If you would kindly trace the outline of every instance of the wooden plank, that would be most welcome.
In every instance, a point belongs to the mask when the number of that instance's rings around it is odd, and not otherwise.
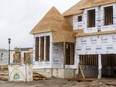
[[[81,73],[82,76],[85,80],[85,76],[83,71],[80,65],[79,66]]]
[[[90,33],[85,34],[87,33],[79,33],[75,35],[79,37],[88,36],[94,36],[98,35],[111,34],[115,34],[116,32],[116,30],[111,30],[113,31],[106,31],[102,32]]]
[[[70,81],[74,81],[83,82],[91,82],[97,79],[93,78],[84,78],[86,79],[80,78],[69,78],[66,80]]]

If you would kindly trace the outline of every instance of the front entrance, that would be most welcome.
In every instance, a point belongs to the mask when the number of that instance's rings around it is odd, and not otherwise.
[[[74,65],[74,43],[66,43],[65,47],[65,51],[66,61],[66,65]]]

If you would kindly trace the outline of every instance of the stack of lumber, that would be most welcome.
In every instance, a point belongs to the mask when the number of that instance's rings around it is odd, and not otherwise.
[[[0,70],[8,70],[8,66],[7,65],[5,66],[0,66]]]
[[[8,66],[6,65],[3,66],[2,64],[0,67],[0,81],[8,81]]]
[[[33,80],[35,81],[42,80],[46,80],[48,79],[44,76],[38,73],[34,72],[33,75]]]
[[[8,81],[8,74],[0,74],[0,81]]]

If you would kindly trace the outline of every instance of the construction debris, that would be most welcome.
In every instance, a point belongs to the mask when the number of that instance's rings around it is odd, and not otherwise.
[[[8,74],[0,74],[0,81],[8,81]]]
[[[8,78],[2,77],[0,77],[0,81],[8,81]]]
[[[8,66],[7,65],[5,66],[0,66],[0,70],[8,70]]]
[[[94,78],[70,78],[66,80],[71,81],[85,82],[91,82],[95,80]]]
[[[34,81],[43,80],[47,80],[47,77],[44,76],[38,73],[34,72],[33,75],[33,79]]]

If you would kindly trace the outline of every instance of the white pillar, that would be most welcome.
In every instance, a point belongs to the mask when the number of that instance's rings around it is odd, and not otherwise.
[[[33,40],[33,61],[35,61],[35,45],[36,37],[34,35]]]
[[[98,79],[101,79],[102,77],[102,63],[101,58],[101,54],[99,54],[98,57]]]
[[[44,61],[46,61],[46,36],[44,36]]]
[[[51,67],[52,68],[53,59],[52,58],[52,51],[53,47],[52,38],[52,33],[50,36],[50,44],[49,42],[50,47],[49,51],[50,55],[49,56],[50,59],[49,59]]]
[[[77,63],[76,64],[77,68],[76,73],[78,76],[79,72],[79,56],[78,53],[75,57]]]
[[[41,49],[40,51],[41,41],[41,37],[39,37],[39,62],[40,60],[40,54],[41,52],[40,53]]]

